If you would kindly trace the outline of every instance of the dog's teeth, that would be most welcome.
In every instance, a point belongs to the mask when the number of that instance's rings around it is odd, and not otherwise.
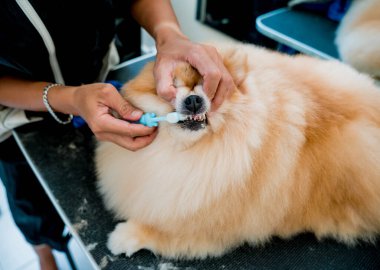
[[[206,115],[204,114],[197,114],[193,115],[187,115],[185,119],[187,121],[204,121],[206,119]]]

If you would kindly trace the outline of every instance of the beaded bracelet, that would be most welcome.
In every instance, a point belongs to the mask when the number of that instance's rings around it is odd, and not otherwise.
[[[62,84],[54,83],[52,83],[44,87],[43,94],[43,102],[48,111],[51,115],[58,123],[63,124],[63,125],[68,124],[72,121],[74,115],[70,114],[67,120],[65,121],[60,120],[53,110],[50,105],[48,101],[48,93],[50,89],[56,86],[62,86]]]

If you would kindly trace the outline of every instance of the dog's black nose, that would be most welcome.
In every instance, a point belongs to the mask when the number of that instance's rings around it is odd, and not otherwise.
[[[199,112],[203,105],[203,98],[197,95],[190,95],[184,100],[185,108],[191,113],[195,114],[199,113]]]

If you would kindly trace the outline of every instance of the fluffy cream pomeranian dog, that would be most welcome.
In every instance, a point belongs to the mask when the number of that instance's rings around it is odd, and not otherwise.
[[[351,65],[360,71],[367,73],[380,80],[380,0],[353,0],[352,5],[343,19],[338,29],[336,41],[340,56],[343,61]]]
[[[187,119],[176,124],[161,123],[155,142],[138,152],[129,151],[109,142],[100,142],[96,152],[96,163],[99,180],[99,188],[107,207],[122,221],[109,236],[108,246],[114,254],[124,253],[129,256],[142,248],[167,257],[186,258],[217,256],[243,243],[260,244],[275,236],[287,238],[304,231],[313,232],[319,238],[328,236],[352,245],[358,239],[373,240],[380,231],[380,91],[370,78],[337,61],[324,61],[305,56],[291,57],[249,45],[234,44],[217,47],[237,86],[233,93],[217,111],[210,112],[210,103],[202,88],[202,78],[191,66],[184,65],[177,67],[174,83],[178,90],[175,102],[170,104],[156,95],[152,63],[147,65],[138,76],[124,86],[124,95],[127,100],[146,111],[162,115],[175,111],[188,115]]]

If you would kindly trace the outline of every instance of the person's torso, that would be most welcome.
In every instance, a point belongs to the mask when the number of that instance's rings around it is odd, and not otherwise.
[[[102,65],[102,61],[114,36],[115,28],[115,18],[112,0],[28,0],[36,11],[50,34],[54,43],[57,58],[65,83],[74,85],[93,82],[97,77]],[[15,0],[1,0],[0,5],[0,75],[6,73],[18,75],[33,80],[55,81],[51,68],[47,49],[40,35],[20,8]]]

